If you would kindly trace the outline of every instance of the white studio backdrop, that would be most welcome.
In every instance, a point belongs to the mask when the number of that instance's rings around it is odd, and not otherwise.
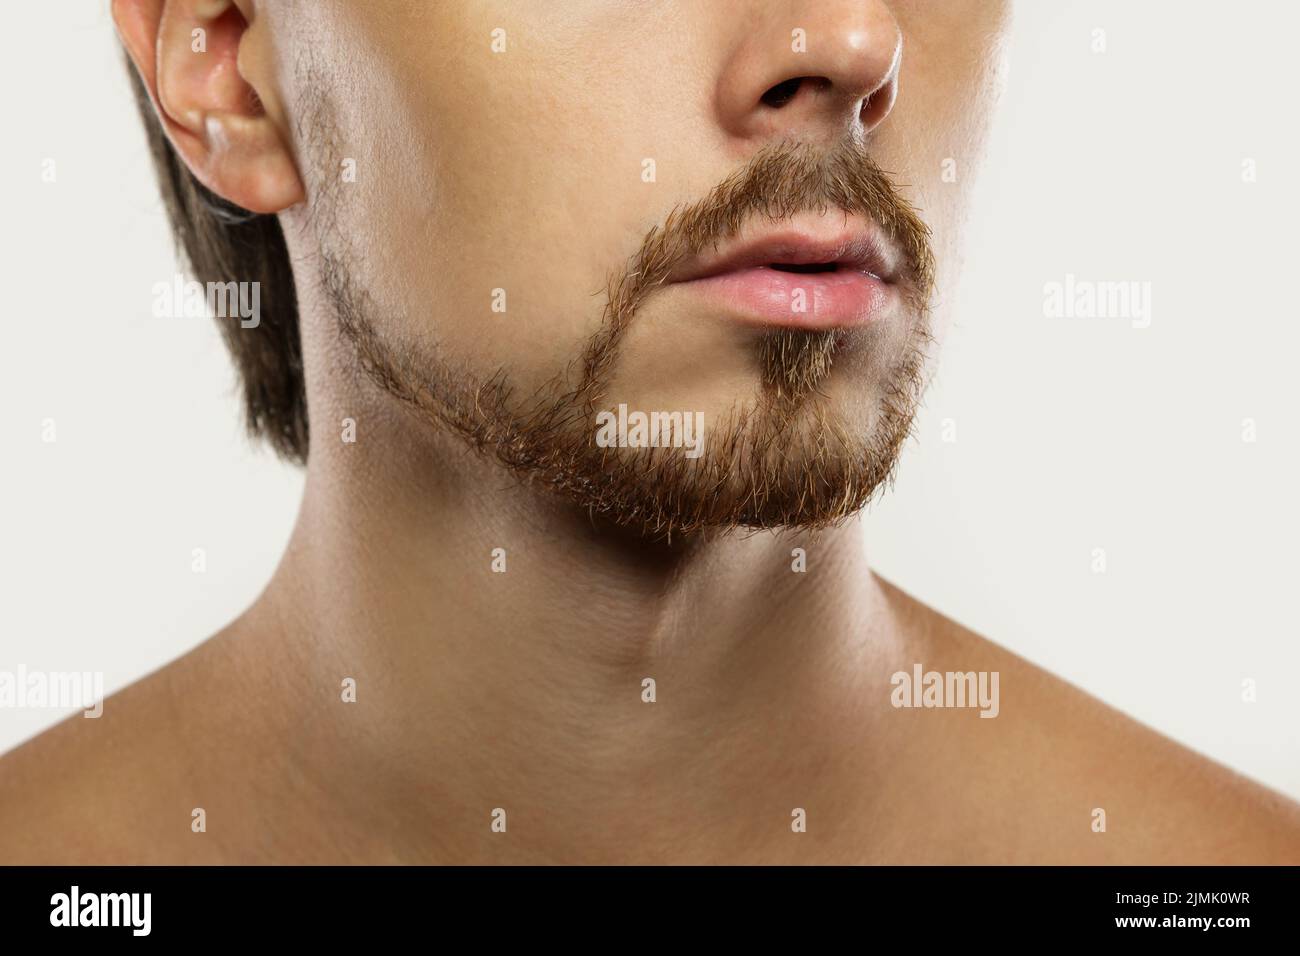
[[[954,328],[896,485],[863,523],[876,569],[920,599],[1165,734],[1300,799],[1300,636],[1292,599],[1300,572],[1300,434],[1296,427],[1300,309],[1284,288],[1296,272],[1299,138],[1292,99],[1300,78],[1290,41],[1300,30],[1300,5],[1276,0],[1019,0],[1008,86],[980,183]],[[238,615],[273,571],[295,516],[302,476],[244,438],[232,370],[212,322],[152,317],[152,288],[179,271],[104,0],[59,0],[8,9],[10,44],[2,69],[11,96],[0,173],[6,214],[0,256],[9,311],[0,363],[4,460],[0,508],[0,669],[102,671],[112,692],[183,653]],[[1149,290],[1149,311],[1139,318],[1056,318],[1045,304],[1048,285],[1107,281]],[[0,709],[0,752],[60,720],[66,711]],[[193,549],[205,550],[206,573],[191,572]]]

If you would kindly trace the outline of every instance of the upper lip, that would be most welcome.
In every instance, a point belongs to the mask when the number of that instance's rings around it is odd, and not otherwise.
[[[830,231],[801,228],[787,223],[737,241],[733,240],[710,247],[684,262],[669,275],[669,282],[687,282],[756,267],[780,265],[797,266],[833,264],[838,268],[868,273],[886,282],[893,282],[897,277],[896,257],[892,246],[872,224],[850,224]]]

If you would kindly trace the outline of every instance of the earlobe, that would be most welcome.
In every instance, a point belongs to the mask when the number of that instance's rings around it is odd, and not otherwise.
[[[282,132],[263,106],[269,90],[254,89],[240,70],[240,54],[250,26],[235,0],[113,0],[113,13],[119,34],[143,80],[173,147],[204,186],[232,203],[256,213],[276,213],[302,201],[306,197],[297,168]]]

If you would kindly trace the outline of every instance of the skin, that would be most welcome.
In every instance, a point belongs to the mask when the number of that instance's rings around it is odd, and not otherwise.
[[[361,173],[335,227],[390,330],[476,369],[506,368],[522,389],[540,384],[576,354],[601,321],[593,293],[675,203],[696,199],[775,137],[830,143],[856,122],[933,229],[941,302],[951,299],[967,192],[998,86],[1008,10],[992,0],[727,0],[571,0],[562,4],[349,2],[239,1],[237,14],[193,0],[115,0],[113,16],[179,151],[206,185],[245,208],[279,214],[296,263],[313,434],[304,501],[285,559],[263,594],[241,618],[193,652],[108,700],[100,721],[72,719],[0,759],[0,861],[51,863],[664,863],[1300,863],[1300,807],[1167,740],[929,609],[870,572],[858,527],[654,541],[591,520],[403,411],[356,370],[321,291],[307,199],[323,157],[353,156]],[[612,389],[636,407],[723,409],[754,384],[736,329],[700,317],[678,289],[649,301],[627,341]],[[990,721],[967,709],[894,709],[889,676],[918,662],[933,671],[999,671],[1002,712]],[[316,77],[336,92],[333,151],[298,135],[294,121],[312,106],[302,67],[307,51]],[[758,107],[762,92],[796,75],[826,79],[777,112]],[[846,412],[877,383],[846,368],[827,387]],[[183,54],[195,25],[209,26],[209,59]],[[488,290],[510,289],[509,318],[486,313]],[[508,29],[509,57],[487,51],[492,28]],[[334,421],[358,421],[357,444],[338,442]],[[808,53],[789,52],[792,28],[808,30]],[[808,573],[790,573],[794,547],[807,550]],[[489,553],[507,550],[508,574],[491,572]],[[657,159],[653,188],[639,178],[644,156]],[[956,184],[939,179],[947,156],[963,171]],[[357,703],[339,700],[344,677],[357,680]],[[507,833],[490,831],[493,809],[508,811]],[[207,832],[190,832],[194,807],[206,810]],[[807,811],[807,833],[791,832],[793,809]],[[656,703],[640,699],[645,677],[657,681]],[[1094,807],[1106,810],[1107,832],[1092,832]]]

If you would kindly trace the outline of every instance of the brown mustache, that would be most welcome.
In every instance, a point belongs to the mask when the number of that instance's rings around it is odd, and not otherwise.
[[[874,221],[895,244],[901,256],[900,283],[915,308],[924,309],[933,289],[935,268],[929,227],[883,169],[857,143],[846,139],[828,151],[806,143],[786,142],[766,147],[699,201],[673,209],[662,224],[652,229],[622,271],[609,279],[604,329],[589,345],[584,359],[581,382],[575,396],[591,401],[595,386],[606,379],[625,328],[647,297],[660,287],[682,262],[735,235],[751,219],[762,216],[776,223],[808,210],[821,214],[835,208]]]

